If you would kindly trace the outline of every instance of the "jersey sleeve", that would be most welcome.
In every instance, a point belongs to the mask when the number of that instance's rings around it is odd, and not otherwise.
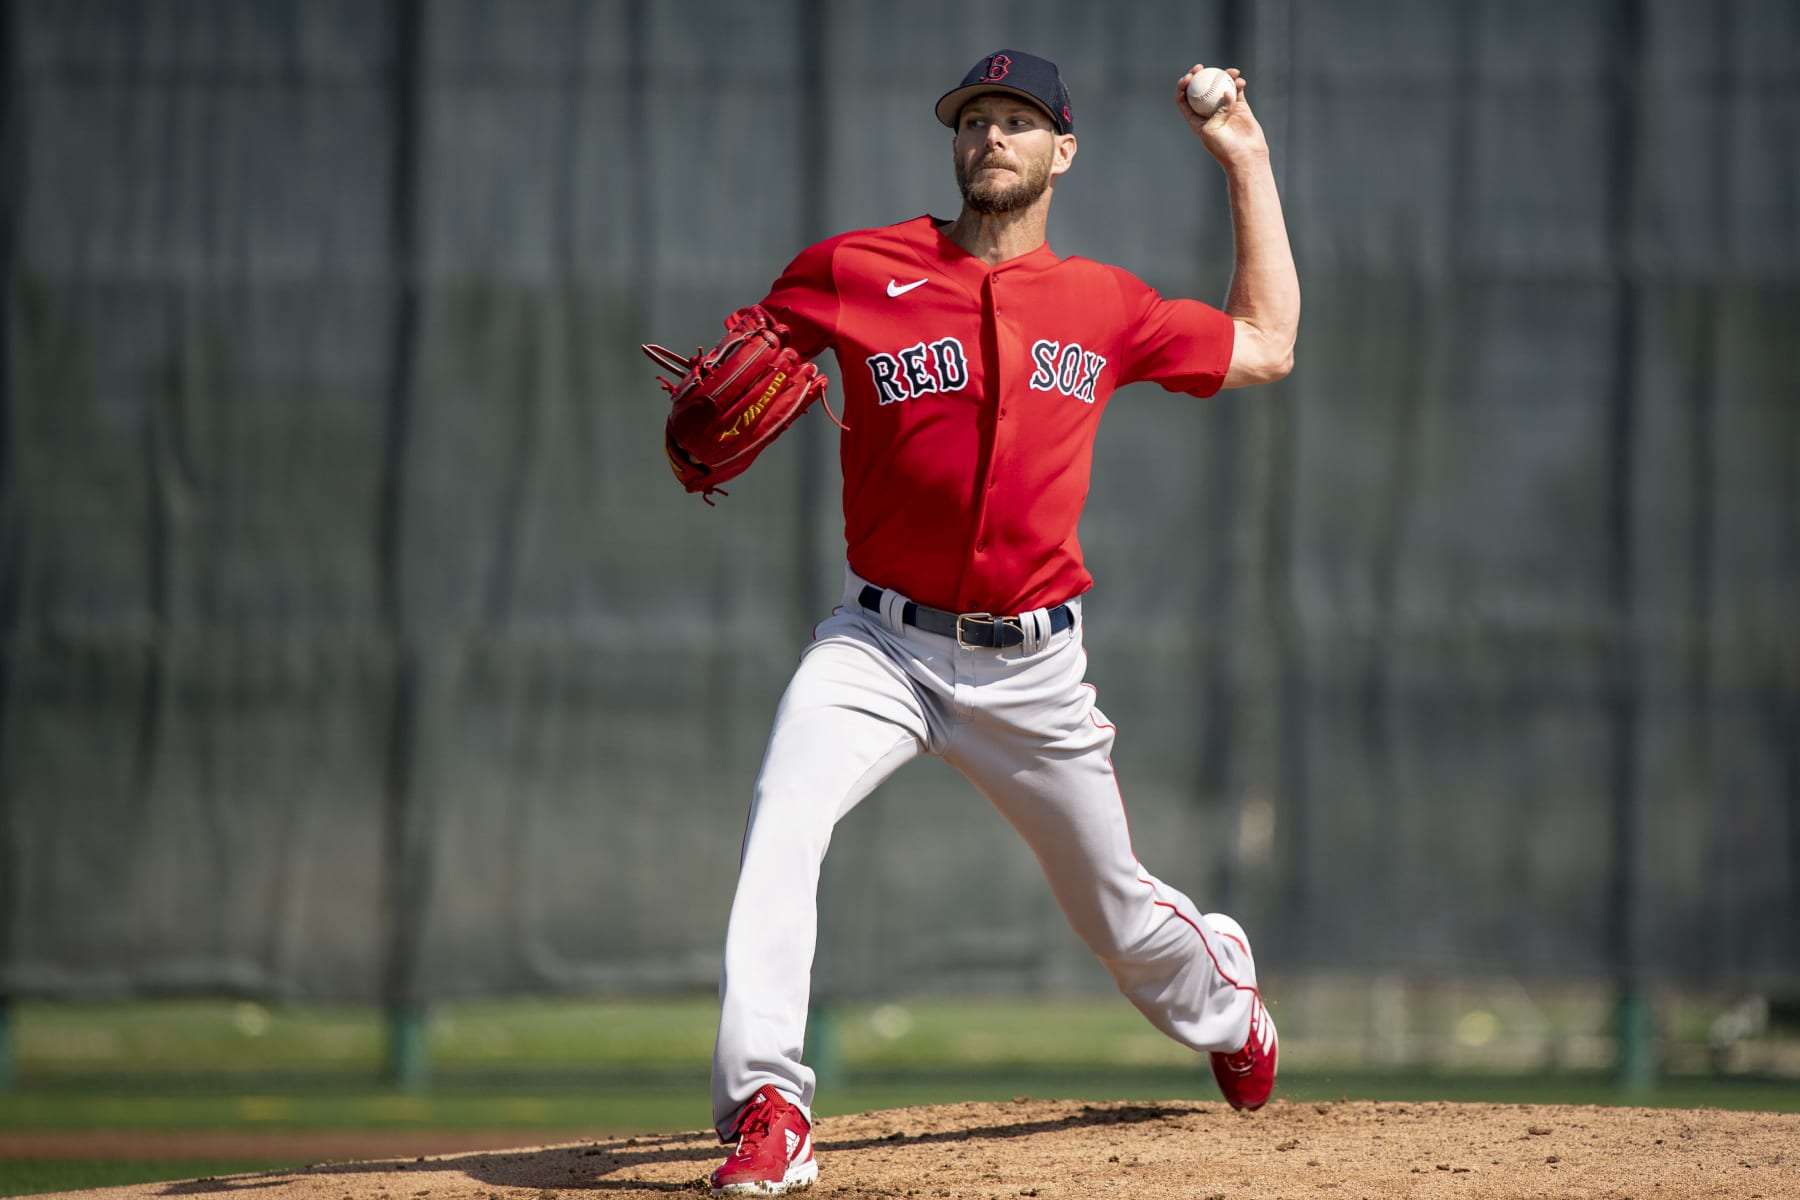
[[[762,306],[791,329],[792,336],[788,344],[804,359],[812,359],[829,347],[835,339],[839,305],[834,273],[835,254],[843,237],[837,237],[808,247],[792,260],[761,302]]]
[[[1235,326],[1227,313],[1199,301],[1188,299],[1165,299],[1137,278],[1121,271],[1117,275],[1129,319],[1118,380],[1121,385],[1147,380],[1156,382],[1168,390],[1203,397],[1217,393],[1229,368],[1235,341]]]

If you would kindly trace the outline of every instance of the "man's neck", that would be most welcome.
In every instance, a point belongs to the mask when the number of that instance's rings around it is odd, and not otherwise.
[[[971,255],[992,266],[1031,253],[1045,244],[1048,210],[1048,203],[1036,203],[1025,209],[999,214],[981,214],[965,205],[956,221],[944,230],[944,235]]]

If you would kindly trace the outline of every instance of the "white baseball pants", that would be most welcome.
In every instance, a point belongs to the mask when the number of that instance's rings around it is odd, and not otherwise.
[[[1111,972],[1123,994],[1160,1030],[1195,1051],[1237,1050],[1248,1036],[1255,976],[1251,958],[1234,940],[1214,934],[1190,899],[1145,871],[1133,854],[1123,804],[1109,758],[1115,735],[1086,683],[1078,599],[1072,628],[1049,636],[1045,613],[1023,614],[1028,642],[1008,649],[974,649],[900,623],[902,596],[889,592],[879,614],[859,605],[865,581],[848,572],[843,605],[818,627],[777,709],[752,802],[721,973],[721,1017],[713,1067],[712,1096],[716,1128],[728,1140],[739,1108],[763,1085],[773,1085],[811,1115],[816,1076],[801,1062],[817,928],[817,885],[833,826],[900,766],[922,753],[935,754],[961,771],[1023,837],[1040,862],[1054,897],[1075,931]]]

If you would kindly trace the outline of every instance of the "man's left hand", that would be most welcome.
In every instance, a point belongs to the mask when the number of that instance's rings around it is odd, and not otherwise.
[[[1236,85],[1235,94],[1228,97],[1210,117],[1202,117],[1187,103],[1187,85],[1194,75],[1204,69],[1203,64],[1197,64],[1177,81],[1175,96],[1176,105],[1189,126],[1216,159],[1227,166],[1246,157],[1266,156],[1268,152],[1266,138],[1246,99],[1246,80],[1237,68],[1226,69]]]

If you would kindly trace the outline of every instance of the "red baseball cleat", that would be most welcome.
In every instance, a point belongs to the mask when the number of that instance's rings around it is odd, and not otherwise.
[[[1250,1035],[1244,1047],[1235,1053],[1211,1052],[1210,1059],[1213,1075],[1226,1099],[1236,1109],[1253,1111],[1263,1106],[1271,1094],[1276,1076],[1278,1045],[1276,1029],[1261,999],[1258,995],[1254,1000]]]
[[[1263,1106],[1272,1092],[1277,1072],[1278,1040],[1276,1028],[1259,993],[1254,993],[1248,1038],[1245,1045],[1235,1053],[1212,1052],[1209,1057],[1213,1075],[1225,1098],[1235,1109],[1253,1111]],[[1205,920],[1220,935],[1230,938],[1249,953],[1247,937],[1236,921],[1222,914],[1206,914]]]
[[[806,1116],[771,1086],[765,1085],[747,1102],[739,1117],[737,1145],[729,1157],[710,1177],[712,1197],[740,1195],[774,1196],[810,1187],[819,1175]]]

